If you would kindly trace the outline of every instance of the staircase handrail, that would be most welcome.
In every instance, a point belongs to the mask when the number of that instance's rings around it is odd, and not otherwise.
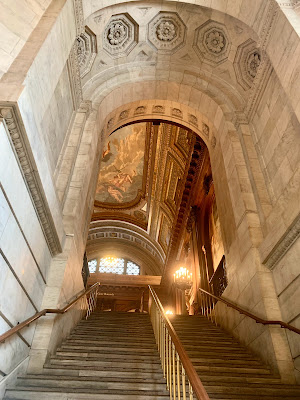
[[[225,304],[229,307],[234,309],[240,313],[254,320],[258,323],[265,325],[280,325],[282,328],[287,329],[294,332],[298,334],[300,334],[300,329],[296,328],[289,324],[279,320],[266,320],[259,317],[243,309],[231,302],[221,297],[215,295],[201,288],[199,288],[200,292],[213,298]]]
[[[153,288],[149,284],[149,289],[153,299],[158,309],[163,320],[177,352],[179,356],[181,362],[189,381],[193,389],[193,394],[196,396],[197,400],[210,400],[210,399],[202,383],[200,378],[195,369],[180,340],[175,330],[168,317],[166,316],[164,308],[161,303],[156,293]],[[177,397],[173,396],[174,400]]]
[[[96,305],[96,301],[98,288],[100,284],[99,281],[92,286],[86,290],[77,297],[63,308],[61,309],[44,309],[38,312],[32,316],[10,329],[0,336],[0,344],[5,342],[8,338],[17,333],[25,327],[30,325],[30,324],[48,313],[51,314],[63,314],[67,312],[71,307],[85,296],[93,292],[94,297],[92,301],[88,302],[88,307],[87,311],[89,315],[92,312]]]

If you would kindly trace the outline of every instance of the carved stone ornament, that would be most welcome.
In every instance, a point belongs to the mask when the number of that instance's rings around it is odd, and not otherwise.
[[[159,50],[164,53],[172,53],[176,51],[184,45],[186,33],[186,27],[181,19],[177,13],[171,12],[159,12],[150,22],[148,26],[148,39],[150,43],[155,49]]]
[[[133,48],[137,45],[138,39],[138,26],[136,22],[127,14],[120,14],[112,16],[104,31],[103,42],[103,47],[110,55],[114,57],[118,57],[126,55],[130,53]]]
[[[81,34],[81,35],[77,37],[77,52],[78,62],[80,70],[80,77],[83,78],[91,69],[97,54],[97,50],[96,35],[87,27],[85,27],[85,32]]]
[[[238,83],[247,91],[251,87],[256,76],[258,72],[259,67],[262,61],[261,51],[257,48],[257,44],[253,40],[249,39],[238,47],[236,55],[234,62],[234,67]]]
[[[146,107],[144,106],[140,106],[138,107],[137,107],[134,113],[136,115],[140,115],[145,114],[146,110]]]
[[[189,122],[195,126],[198,127],[198,121],[197,117],[191,114],[189,114],[188,119]]]
[[[216,147],[216,143],[217,143],[215,136],[213,136],[211,140],[211,145],[213,149]]]
[[[207,124],[203,123],[202,126],[202,130],[203,134],[207,137],[209,137],[209,128]]]
[[[119,116],[119,120],[122,120],[128,118],[129,114],[129,110],[125,110],[121,112]]]
[[[163,114],[165,111],[164,107],[160,105],[156,105],[154,106],[153,107],[152,112],[155,113],[159,114]]]
[[[46,199],[42,184],[30,147],[27,143],[27,136],[24,128],[22,119],[19,114],[16,106],[8,106],[0,104],[0,118],[3,117],[5,121],[18,162],[26,185],[42,229],[47,244],[52,256],[56,255],[62,251],[59,238],[57,234],[54,222]]]
[[[215,21],[209,20],[198,28],[196,29],[193,47],[199,58],[203,61],[207,62],[212,65],[219,64],[227,60],[229,53],[230,49],[230,45],[229,36],[225,26]]]
[[[107,128],[109,131],[112,127],[114,122],[114,118],[113,118],[109,119],[109,120],[107,124]]]
[[[181,110],[177,108],[173,108],[172,111],[172,116],[174,116],[178,118],[183,118],[183,114]]]

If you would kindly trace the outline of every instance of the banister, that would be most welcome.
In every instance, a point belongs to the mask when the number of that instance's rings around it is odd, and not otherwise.
[[[239,312],[239,313],[244,315],[254,320],[258,323],[260,323],[264,325],[279,325],[283,328],[287,329],[294,332],[298,334],[300,334],[300,329],[299,329],[279,320],[265,320],[243,309],[227,300],[226,300],[221,297],[215,295],[201,288],[199,288],[200,292],[205,294],[223,303]]]
[[[152,296],[159,310],[174,344],[182,364],[193,388],[194,393],[198,400],[209,400],[209,397],[201,381],[199,376],[196,371],[187,354],[177,334],[168,317],[166,316],[165,311],[156,293],[153,288],[149,284],[149,289]]]
[[[30,324],[38,319],[48,313],[57,314],[63,314],[69,310],[72,306],[85,296],[87,295],[98,288],[99,284],[99,282],[95,283],[95,284],[85,291],[71,302],[61,309],[44,309],[30,317],[21,323],[12,328],[0,336],[0,344],[13,335],[18,332],[25,327],[30,325]]]

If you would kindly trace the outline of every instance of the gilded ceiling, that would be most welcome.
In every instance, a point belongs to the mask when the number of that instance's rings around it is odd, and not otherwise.
[[[163,263],[175,256],[178,241],[182,235],[182,229],[188,217],[192,199],[193,188],[200,171],[206,146],[192,131],[170,123],[169,122],[141,122],[127,125],[115,131],[108,137],[103,149],[98,178],[94,210],[88,243],[91,250],[99,246],[98,241],[101,237],[103,248],[112,247],[127,241],[127,247],[134,242],[136,249],[146,240],[156,243],[163,258]],[[122,226],[118,226],[112,221],[142,228],[142,236],[133,238],[131,234],[122,234]],[[97,236],[93,235],[92,226],[101,221],[108,221],[110,228],[106,225],[102,228],[97,228]]]

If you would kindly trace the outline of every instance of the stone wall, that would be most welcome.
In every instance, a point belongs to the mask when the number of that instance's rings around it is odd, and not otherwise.
[[[292,246],[288,252],[278,263],[274,268],[273,273],[277,295],[279,299],[283,320],[300,329],[300,273],[299,269],[300,251],[300,240],[298,239]],[[299,383],[300,381],[300,348],[299,335],[292,332],[287,332],[287,335],[290,346],[292,357],[293,357],[296,371],[296,376]]]
[[[0,334],[31,316],[40,309],[48,275],[51,256],[22,173],[15,155],[15,150],[12,144],[9,132],[2,119],[0,125],[0,147],[1,151],[0,162],[0,286],[1,299],[0,326]],[[25,328],[19,337],[15,335],[1,345],[0,370],[7,375],[23,361],[28,355],[35,329],[35,324],[31,324],[29,328]],[[2,386],[0,382],[0,397]]]
[[[13,61],[19,53],[22,48],[39,21],[48,6],[51,2],[51,0],[32,0],[29,2],[25,0],[13,0],[15,1],[1,2],[0,7],[0,35],[1,39],[0,48],[0,78],[9,68]]]

